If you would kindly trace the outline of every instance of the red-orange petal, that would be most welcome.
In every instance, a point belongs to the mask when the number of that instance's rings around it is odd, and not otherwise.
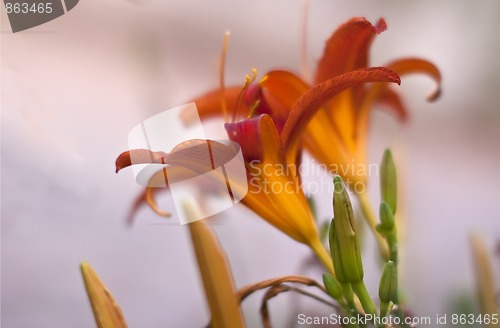
[[[340,92],[348,88],[365,83],[376,82],[390,82],[400,84],[400,78],[395,72],[383,67],[374,67],[376,68],[363,69],[350,72],[333,78],[311,88],[297,100],[292,109],[289,117],[286,123],[281,137],[285,152],[291,151],[296,152],[295,147],[299,137],[302,133],[313,116],[322,105],[331,98]]]
[[[144,204],[148,204],[151,209],[155,212],[161,216],[166,217],[170,217],[170,213],[166,211],[160,210],[155,200],[155,195],[159,192],[164,190],[164,188],[155,188],[145,187],[141,193],[137,195],[128,213],[126,218],[126,222],[128,225],[132,225],[134,221],[136,215],[140,207]]]
[[[261,92],[262,103],[260,107],[266,109],[264,111],[257,109],[257,113],[262,114],[269,114],[274,120],[279,131],[281,132],[288,117],[291,109],[300,96],[306,92],[310,86],[295,74],[289,71],[281,70],[275,70],[268,73],[259,84]]]
[[[130,166],[136,164],[162,164],[162,158],[166,156],[168,153],[160,152],[155,152],[145,149],[136,149],[132,150],[126,151],[119,155],[115,162],[116,172],[117,173],[122,169]]]
[[[123,153],[118,157],[116,166],[118,171],[122,168],[136,164],[166,164],[169,166],[164,168],[159,167],[157,172],[152,175],[146,188],[142,194],[136,199],[131,209],[127,218],[128,223],[132,223],[134,215],[143,203],[147,203],[159,216],[169,217],[170,213],[159,208],[154,198],[154,193],[164,188],[151,188],[158,186],[168,187],[169,183],[173,183],[186,180],[209,171],[224,164],[235,157],[239,150],[232,144],[229,145],[214,141],[197,139],[193,139],[184,142],[178,145],[169,153],[155,152],[144,149],[131,150]],[[201,184],[198,186],[201,190],[210,191],[210,184],[205,185]],[[238,188],[237,179],[233,179],[233,188]],[[216,157],[211,155],[216,153]]]
[[[385,66],[394,71],[400,75],[403,75],[415,73],[423,73],[429,75],[437,83],[437,87],[432,93],[427,96],[427,101],[434,101],[438,99],[441,93],[441,80],[442,78],[439,69],[432,63],[424,59],[416,58],[406,58],[394,61]]]
[[[195,98],[190,102],[195,102],[200,119],[206,119],[216,117],[223,117],[222,100],[222,94],[220,89],[216,89]],[[241,91],[244,86],[233,86],[225,88],[224,93],[224,97],[229,114],[232,113],[235,108]],[[181,116],[181,118],[185,124],[191,124],[195,118],[187,115],[188,112],[184,112]],[[248,106],[241,104],[238,112],[244,115],[248,115]]]
[[[351,19],[337,28],[329,39],[327,40],[323,55],[318,64],[314,80],[315,84],[320,83],[337,76],[357,69],[368,67],[368,54],[371,43],[375,35],[383,32],[386,28],[386,24],[384,19],[380,18],[376,25],[374,26],[364,18],[360,17],[356,17]]]
[[[381,90],[375,103],[382,105],[386,109],[395,114],[401,122],[406,122],[408,118],[408,112],[399,94],[391,88],[387,87]]]
[[[249,163],[255,160],[261,161],[261,162],[270,160],[271,162],[278,163],[282,158],[281,143],[277,128],[271,116],[262,113],[261,115],[241,121],[237,123],[226,123],[225,126],[227,132],[230,139],[238,143],[241,147],[245,162]]]

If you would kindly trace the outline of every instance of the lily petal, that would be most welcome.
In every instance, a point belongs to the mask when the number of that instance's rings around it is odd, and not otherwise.
[[[257,212],[263,207],[271,208],[273,215],[264,217],[268,222],[298,241],[309,245],[312,240],[317,239],[316,227],[304,195],[294,173],[294,167],[284,160],[279,134],[272,118],[265,113],[256,117],[244,120],[237,123],[229,123],[225,125],[231,139],[237,142],[241,145],[250,176],[249,191],[247,195],[242,201]]]
[[[168,181],[173,182],[190,178],[207,172],[226,163],[238,154],[238,149],[232,144],[224,144],[216,141],[199,139],[193,139],[182,142],[178,145],[169,153],[144,149],[136,149],[124,152],[116,159],[116,170],[117,172],[124,168],[138,164],[159,164],[168,165],[168,167],[159,167],[159,171],[164,170],[164,176],[154,174],[149,181],[149,186],[168,186]],[[166,170],[168,170],[168,180],[167,182]],[[161,185],[155,182],[160,179]],[[217,157],[211,156],[216,153]]]
[[[186,141],[176,146],[170,153],[156,152],[145,149],[138,149],[125,152],[120,155],[116,162],[116,168],[117,172],[126,167],[137,164],[162,164],[157,170],[149,179],[147,186],[142,194],[138,196],[132,207],[127,222],[132,223],[133,216],[142,204],[147,203],[158,215],[166,217],[171,217],[170,213],[162,210],[158,206],[154,198],[154,194],[173,183],[186,180],[205,173],[223,165],[235,158],[239,150],[232,143],[226,144],[208,140],[195,139]],[[236,178],[231,180],[231,185],[233,193],[243,194],[246,186],[246,181],[238,181]],[[199,184],[200,190],[217,192],[211,183]],[[212,174],[210,177],[222,181],[226,184],[225,176]],[[233,160],[231,163],[226,165],[226,170],[231,169],[232,165],[236,165]],[[216,153],[218,156],[211,156]]]
[[[380,18],[376,25],[374,26],[364,18],[360,17],[356,17],[351,19],[337,28],[337,29],[327,41],[323,55],[318,64],[314,80],[315,84],[321,83],[336,76],[358,69],[368,67],[368,52],[372,41],[375,35],[383,32],[386,28],[386,24],[384,19]]]
[[[386,65],[386,67],[396,72],[401,76],[408,74],[417,73],[423,73],[429,75],[437,83],[437,87],[432,93],[427,96],[427,101],[434,101],[438,99],[441,93],[441,80],[442,78],[439,69],[432,63],[426,60],[418,58],[407,58],[395,61],[394,61]]]
[[[237,123],[226,123],[225,127],[230,139],[237,142],[241,146],[245,162],[251,163],[253,161],[279,163],[283,161],[280,138],[275,124],[270,115],[263,114],[256,117],[247,119]]]
[[[376,103],[380,104],[396,115],[398,119],[402,122],[406,122],[408,118],[408,112],[399,94],[391,88],[383,88],[380,92],[377,100],[376,98]]]
[[[363,98],[358,112],[357,125],[355,132],[358,143],[357,153],[359,157],[364,157],[366,153],[366,136],[368,129],[368,125],[370,114],[374,104],[378,102],[384,102],[389,105],[395,110],[399,117],[404,120],[407,116],[407,112],[397,94],[392,91],[390,85],[385,83],[371,85],[369,89],[365,94]],[[414,73],[425,73],[434,79],[437,84],[436,88],[427,98],[428,101],[433,101],[437,99],[441,92],[441,75],[437,67],[429,61],[417,58],[407,58],[394,61],[386,66],[401,76]]]
[[[340,92],[351,87],[365,83],[376,82],[390,82],[400,84],[400,78],[396,73],[386,68],[379,67],[353,71],[331,79],[315,86],[299,98],[292,108],[288,119],[283,130],[282,137],[282,141],[287,156],[294,158],[297,151],[298,140],[307,125],[322,105],[331,98]]]
[[[321,83],[327,80],[345,73],[355,70],[369,67],[369,50],[372,42],[375,36],[385,31],[386,27],[385,19],[381,18],[375,26],[362,17],[357,17],[351,19],[337,28],[329,39],[327,40],[323,55],[318,64],[314,80],[315,84]],[[356,125],[356,109],[359,108],[359,99],[362,99],[364,92],[364,86],[358,85],[343,92],[327,102],[326,106],[336,110],[328,112],[332,124],[336,125],[335,129],[339,135],[346,147],[350,152],[354,152],[356,147],[356,143],[353,137],[355,133]]]
[[[163,164],[162,159],[164,157],[168,154],[167,153],[161,152],[153,152],[149,150],[145,149],[136,149],[132,150],[126,151],[119,155],[115,162],[116,172],[117,173],[124,168],[128,167],[134,164]]]
[[[280,134],[293,106],[298,99],[309,90],[309,87],[302,79],[292,72],[280,70],[276,70],[268,73],[259,84],[260,89],[261,105],[265,110],[258,113],[266,113],[272,116]],[[319,109],[306,128],[307,132],[303,136],[303,144],[309,152],[323,163],[337,163],[341,162],[340,158],[344,156],[348,150],[345,144],[342,134],[337,125],[332,121],[326,107],[322,110]],[[301,159],[295,159],[287,157],[287,161],[299,164]],[[344,119],[341,128],[346,126]]]
[[[303,236],[293,225],[288,219],[282,216],[282,213],[277,213],[272,203],[261,190],[260,186],[250,183],[248,187],[248,194],[243,198],[242,203],[267,222],[293,239],[301,243],[307,244],[307,240],[305,240]]]
[[[192,100],[196,105],[200,119],[206,119],[218,116],[223,117],[222,100],[222,93],[220,89],[216,89]],[[234,86],[225,88],[224,93],[224,100],[229,111],[235,110],[243,86]],[[195,121],[195,117],[188,116],[191,111],[181,113],[181,119],[187,126]],[[249,108],[243,103],[241,103],[238,112],[245,115],[248,115]]]
[[[297,99],[309,89],[309,85],[295,74],[289,71],[279,70],[269,71],[259,84],[261,91],[261,106],[267,110],[264,111],[257,109],[257,113],[262,114],[269,114],[273,119],[280,133],[281,132],[292,108]]]

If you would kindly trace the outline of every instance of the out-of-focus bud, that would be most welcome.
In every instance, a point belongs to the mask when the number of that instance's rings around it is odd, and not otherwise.
[[[383,201],[380,205],[379,216],[380,214],[380,218],[381,224],[380,222],[379,228],[380,232],[384,232],[388,233],[392,231],[395,225],[394,216],[392,211],[388,204],[384,202]]]
[[[106,328],[110,327],[123,328],[127,327],[122,311],[110,292],[93,269],[87,262],[82,262],[80,267],[88,297],[93,311],[96,322],[98,328]]]
[[[334,214],[334,218],[330,227],[330,246],[334,263],[335,272],[340,283],[357,283],[363,281],[363,269],[359,242],[356,233],[352,207],[347,191],[340,176],[335,176],[334,183],[335,190],[333,200]]]
[[[380,168],[381,195],[382,201],[388,204],[392,211],[392,215],[396,213],[397,199],[397,182],[396,169],[390,149],[386,149],[384,153]]]
[[[495,283],[494,275],[488,250],[483,236],[477,233],[473,233],[470,237],[474,262],[475,276],[476,274],[477,293],[479,304],[479,310],[484,317],[489,316],[491,317],[496,316],[500,305],[495,291],[497,290]],[[485,327],[498,327],[497,323],[491,321],[489,325],[485,323]]]
[[[323,283],[329,295],[336,300],[340,300],[342,297],[342,288],[340,284],[331,273],[326,272],[322,275]]]
[[[388,303],[396,299],[397,287],[397,269],[395,263],[390,260],[385,264],[383,273],[380,281],[379,288],[379,296],[380,300],[384,303]]]

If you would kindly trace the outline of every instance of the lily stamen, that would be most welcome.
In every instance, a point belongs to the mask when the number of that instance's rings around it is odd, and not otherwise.
[[[252,77],[247,74],[245,76],[245,82],[239,94],[236,102],[236,106],[234,107],[233,114],[231,121],[233,124],[236,120],[238,112],[239,114],[239,109],[241,105],[243,97],[244,92],[246,91],[249,85],[255,81],[257,76],[258,72],[256,68],[252,68]]]
[[[221,92],[220,94],[221,100],[221,107],[223,112],[224,118],[224,120],[227,124],[228,120],[228,116],[227,107],[225,96],[225,66],[227,51],[229,40],[230,32],[226,31],[224,35],[223,46],[221,56],[220,66],[219,73],[220,88]]]
[[[256,100],[250,109],[249,114],[247,118],[251,118],[251,117],[255,116],[256,112],[256,110],[259,106],[261,102],[259,99],[257,100]]]

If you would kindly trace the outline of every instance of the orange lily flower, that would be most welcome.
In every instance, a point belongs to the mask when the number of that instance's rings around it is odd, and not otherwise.
[[[238,143],[241,147],[247,169],[248,187],[248,192],[242,201],[245,205],[271,224],[294,239],[309,246],[328,269],[333,272],[330,258],[319,238],[314,218],[300,185],[300,178],[297,171],[287,169],[293,166],[300,155],[300,137],[323,103],[343,90],[365,83],[378,82],[400,83],[399,76],[389,69],[379,67],[353,71],[330,79],[310,89],[298,99],[293,106],[281,132],[270,115],[264,114],[249,118],[236,123],[226,123],[225,127],[230,139]],[[154,159],[156,163],[175,163],[168,155],[175,156],[174,151],[170,154],[157,152],[144,157],[145,160]],[[130,152],[149,152],[146,150],[134,150],[123,153],[117,160],[117,170],[132,164],[130,160]],[[184,161],[184,165],[194,170],[197,164]]]
[[[327,165],[329,171],[339,174],[351,189],[364,189],[368,171],[366,167],[366,138],[371,108],[376,104],[383,104],[396,113],[401,120],[406,120],[407,112],[398,94],[386,84],[358,85],[340,93],[323,104],[321,110],[318,110],[303,134],[303,144],[308,151],[319,163]],[[352,18],[337,29],[328,40],[323,55],[318,64],[314,78],[313,86],[351,71],[368,67],[369,48],[375,36],[386,29],[386,22],[381,18],[374,27],[365,18]],[[291,109],[301,95],[312,87],[293,72],[282,70],[275,70],[267,73],[259,83],[250,85],[245,92],[243,105],[237,111],[248,115],[252,107],[252,115],[267,113],[273,118],[280,133],[291,114]],[[234,86],[221,90],[215,90],[195,99],[201,119],[222,114],[221,98],[225,100],[228,108],[236,106],[242,86]],[[406,58],[383,65],[401,75],[418,72],[427,73],[439,84],[441,79],[438,69],[431,63],[425,60],[416,58]],[[439,88],[427,98],[434,101],[440,94]],[[284,130],[285,140],[294,131]],[[184,118],[188,122],[190,118]]]
[[[403,121],[407,118],[407,111],[398,93],[391,89],[388,83],[377,83],[370,85],[359,84],[343,91],[317,105],[321,107],[315,112],[301,137],[301,143],[305,148],[320,164],[325,165],[330,172],[339,174],[358,198],[365,218],[377,238],[379,249],[385,258],[388,253],[387,246],[383,239],[376,231],[377,221],[365,192],[368,170],[366,163],[366,140],[371,110],[377,103],[383,105],[393,112]],[[225,106],[221,106],[221,99],[230,107],[237,106],[237,112],[244,115],[253,116],[260,114],[267,114],[271,116],[283,139],[290,140],[292,135],[297,135],[293,129],[287,129],[286,124],[295,114],[293,108],[301,96],[309,90],[312,86],[291,71],[275,70],[266,74],[259,83],[248,86],[242,98],[240,92],[241,86],[217,89],[195,99],[200,117],[205,118],[223,114]],[[369,50],[374,37],[386,29],[386,22],[380,18],[375,27],[364,18],[352,18],[337,29],[327,41],[323,56],[319,61],[313,81],[314,86],[351,71],[368,67]],[[404,58],[390,63],[384,66],[401,75],[413,73],[426,73],[438,83],[437,89],[428,97],[429,102],[437,99],[440,94],[441,75],[436,66],[425,60],[417,58]],[[297,149],[286,151],[285,155],[289,163],[298,163]],[[287,148],[300,147],[299,142],[289,146],[287,140],[283,147]],[[189,117],[184,117],[185,122],[189,123]]]

